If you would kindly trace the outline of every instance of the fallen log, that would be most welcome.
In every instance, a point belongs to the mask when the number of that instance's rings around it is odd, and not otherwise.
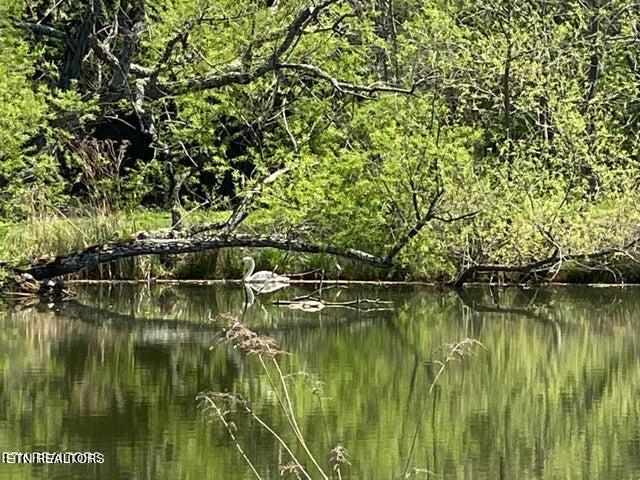
[[[80,251],[58,256],[52,260],[39,262],[23,268],[12,268],[16,273],[32,275],[35,280],[47,279],[78,272],[82,269],[124,258],[146,255],[170,255],[200,252],[217,249],[235,247],[268,248],[309,253],[325,253],[361,262],[376,267],[385,268],[390,266],[392,260],[388,257],[380,257],[355,249],[347,249],[311,244],[273,235],[261,236],[254,236],[242,234],[232,235],[222,235],[192,236],[173,231],[163,231],[152,233],[144,232],[124,240],[109,242],[104,244],[91,246]]]

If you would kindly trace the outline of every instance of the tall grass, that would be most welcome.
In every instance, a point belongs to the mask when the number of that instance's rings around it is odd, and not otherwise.
[[[24,221],[0,224],[0,260],[15,265],[24,264],[42,259],[50,259],[62,254],[85,248],[89,246],[127,237],[141,230],[150,230],[166,226],[171,222],[168,213],[144,210],[112,212],[98,209],[92,210],[91,215],[64,215],[60,213],[40,212],[32,214]],[[161,272],[160,265],[156,259],[128,259],[99,267],[89,272],[85,272],[78,276],[97,278],[132,278],[147,277]]]
[[[129,237],[139,231],[166,228],[171,224],[170,212],[140,209],[123,211],[114,211],[98,208],[67,215],[57,211],[35,212],[25,220],[17,222],[0,222],[0,261],[15,265],[25,264],[42,259],[51,259],[59,255],[85,248],[92,245]],[[75,278],[106,279],[146,279],[154,277],[168,277],[180,279],[207,279],[240,278],[243,268],[241,258],[247,254],[255,258],[258,269],[267,269],[289,274],[314,271],[316,277],[363,279],[379,278],[384,272],[353,262],[321,254],[311,255],[271,249],[223,249],[171,257],[139,257],[124,259],[81,272]],[[218,222],[226,217],[227,212],[194,213],[184,220],[185,227],[201,222]],[[246,222],[251,225],[251,218]]]
[[[324,456],[312,451],[296,417],[293,394],[289,380],[295,375],[285,374],[279,363],[279,358],[286,355],[272,338],[259,335],[249,329],[237,320],[233,320],[223,339],[235,349],[244,354],[257,356],[263,372],[266,376],[272,392],[288,427],[285,431],[278,432],[256,413],[250,400],[241,395],[224,392],[201,392],[197,398],[204,412],[218,419],[227,432],[233,444],[252,473],[254,477],[260,480],[264,478],[244,449],[237,430],[236,414],[247,415],[277,441],[286,454],[278,457],[280,476],[299,479],[343,480],[343,469],[351,465],[346,449],[342,443],[338,441],[331,449],[328,429],[326,432],[328,450]],[[419,416],[415,426],[415,432],[403,466],[397,467],[403,471],[398,478],[413,478],[425,469],[411,468],[423,417],[428,405],[426,399],[432,396],[434,389],[451,363],[472,356],[475,348],[484,346],[476,339],[466,338],[462,340],[441,346],[441,358],[433,360],[433,364],[438,366],[438,370],[423,398]],[[315,396],[318,382],[310,382]],[[320,400],[320,410],[324,419],[324,412]],[[318,401],[322,398],[317,394]]]
[[[49,257],[84,248],[95,244],[126,237],[140,230],[149,230],[166,226],[170,221],[168,213],[142,210],[134,211],[109,212],[102,210],[97,210],[86,216],[70,216],[48,213],[37,213],[20,222],[0,224],[0,258],[15,263]]]

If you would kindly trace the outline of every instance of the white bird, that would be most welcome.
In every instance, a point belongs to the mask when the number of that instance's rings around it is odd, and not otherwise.
[[[243,278],[243,282],[250,283],[258,283],[281,284],[285,283],[288,284],[290,280],[289,277],[276,274],[278,273],[267,271],[259,271],[254,273],[255,263],[252,257],[245,257],[241,260],[246,264],[246,269]]]

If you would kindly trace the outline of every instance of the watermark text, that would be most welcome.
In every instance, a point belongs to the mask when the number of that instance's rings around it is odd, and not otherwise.
[[[99,452],[1,452],[2,463],[9,464],[102,464],[104,461],[104,455]]]

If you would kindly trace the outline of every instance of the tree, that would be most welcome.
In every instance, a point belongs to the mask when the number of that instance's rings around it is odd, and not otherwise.
[[[448,279],[488,274],[496,270],[521,274],[527,267],[549,259],[581,258],[602,252],[635,252],[638,157],[637,4],[629,0],[556,2],[515,0],[484,1],[418,0],[273,2],[177,0],[173,2],[93,0],[85,3],[4,0],[11,23],[2,30],[28,65],[0,89],[21,83],[20,96],[33,104],[28,122],[11,117],[11,169],[4,178],[23,177],[64,211],[87,198],[113,208],[140,205],[173,210],[173,227],[182,228],[181,213],[198,208],[231,209],[233,213],[222,224],[197,229],[217,237],[249,232],[242,225],[248,216],[258,233],[319,248],[362,249],[378,259],[393,258],[394,274]],[[18,182],[5,191],[7,204],[22,205]]]

